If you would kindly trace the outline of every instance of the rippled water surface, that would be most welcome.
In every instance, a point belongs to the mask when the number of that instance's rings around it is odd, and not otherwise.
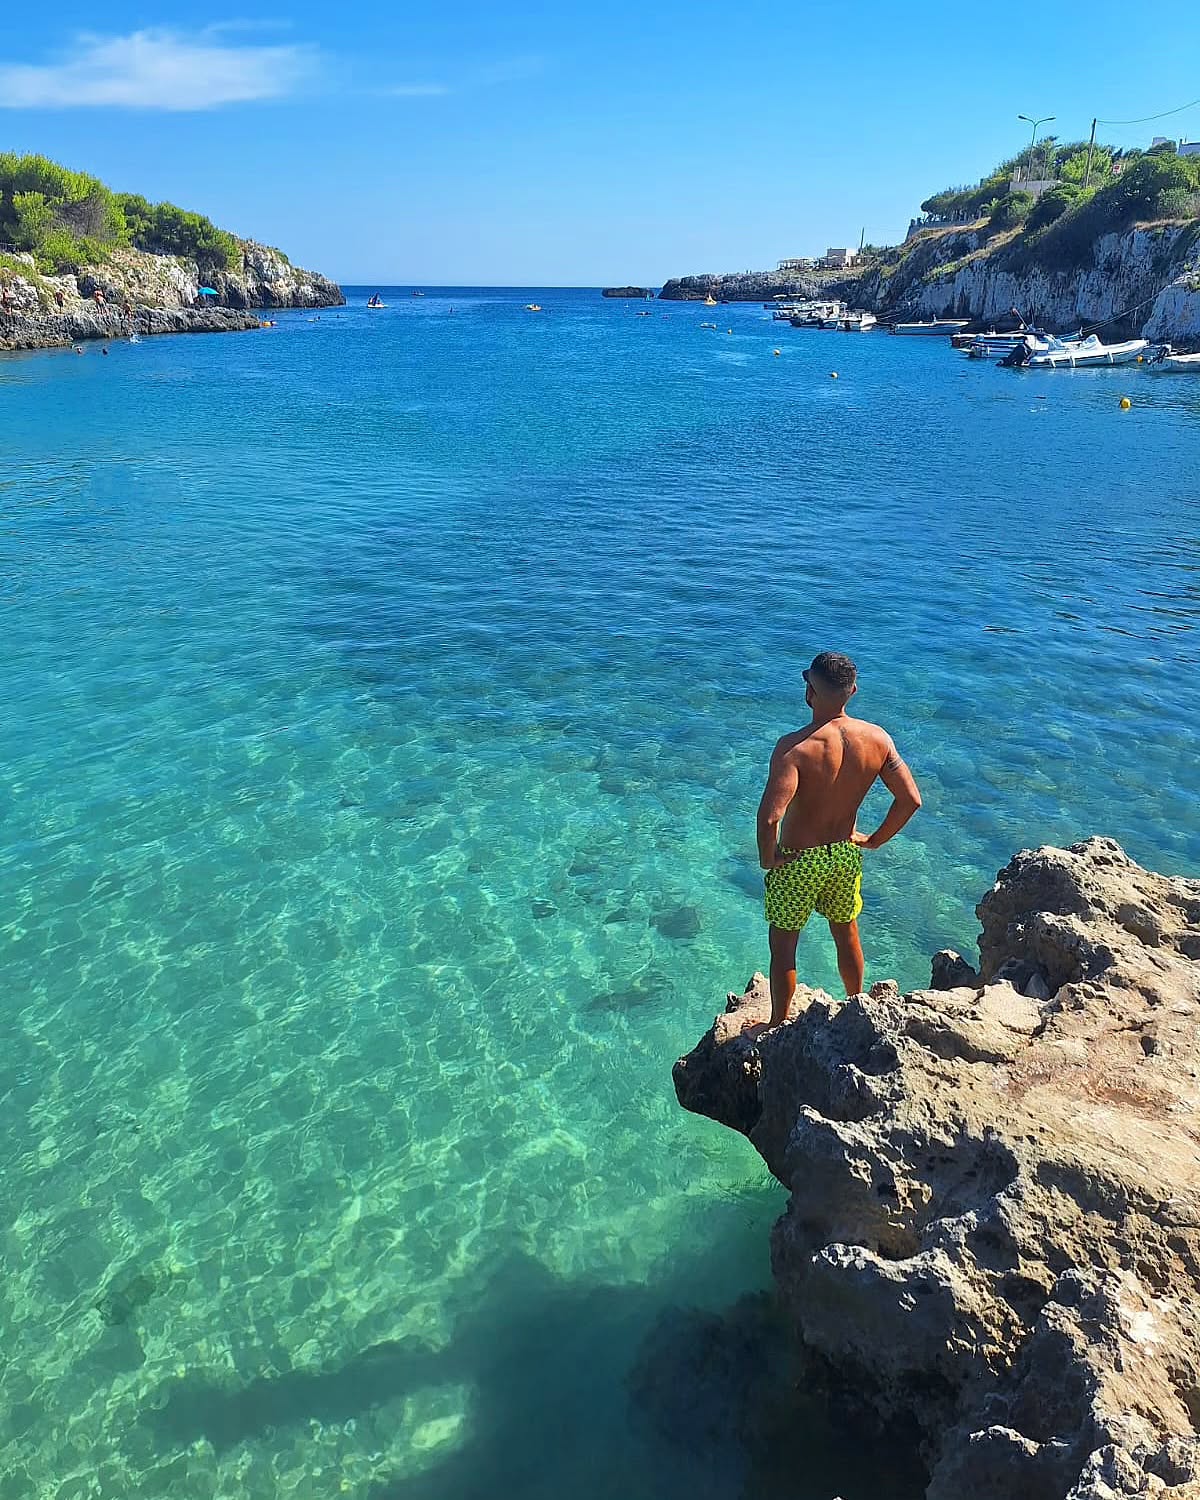
[[[728,1402],[744,1383],[731,1350],[767,1284],[767,1230],[782,1201],[746,1144],[676,1108],[669,1067],[764,956],[752,819],[772,739],[803,717],[799,671],[817,648],[847,649],[861,664],[860,710],[892,729],[927,796],[913,831],[869,860],[863,929],[870,977],[922,983],[934,948],[973,943],[973,904],[1016,846],[1106,832],[1166,871],[1200,870],[1195,726],[1200,720],[1200,523],[1196,497],[1200,383],[1133,370],[1016,374],[969,362],[928,341],[799,332],[768,322],[760,309],[605,303],[595,293],[477,294],[395,294],[384,312],[282,316],[275,330],[0,360],[0,558],[7,704],[0,726],[0,994],[0,1498],[532,1497],[824,1500],[880,1494],[869,1460],[850,1462],[819,1427],[786,1438]],[[802,978],[835,984],[829,941],[814,930],[802,944]]]

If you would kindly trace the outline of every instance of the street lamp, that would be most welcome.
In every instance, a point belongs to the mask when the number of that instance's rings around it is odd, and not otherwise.
[[[1037,131],[1042,124],[1051,122],[1055,120],[1056,116],[1041,117],[1036,119],[1019,113],[1018,119],[1031,124],[1033,128],[1032,132],[1029,165],[1032,169],[1033,152],[1036,146]]]

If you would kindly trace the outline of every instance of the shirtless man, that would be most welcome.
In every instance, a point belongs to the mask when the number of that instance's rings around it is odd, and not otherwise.
[[[822,651],[803,674],[812,720],[807,728],[783,737],[775,747],[757,819],[759,861],[765,872],[765,913],[770,926],[771,1028],[786,1021],[795,991],[797,938],[814,910],[827,920],[837,949],[838,967],[848,997],[862,992],[865,966],[856,922],[861,910],[862,850],[877,850],[899,832],[922,804],[913,776],[882,727],[851,717],[845,710],[856,690],[856,667],[845,655]],[[856,830],[856,813],[878,776],[894,797],[880,828],[868,836]]]

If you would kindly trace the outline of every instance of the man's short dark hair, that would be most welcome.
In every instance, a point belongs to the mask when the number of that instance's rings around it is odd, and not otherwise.
[[[857,669],[852,660],[843,654],[835,652],[825,651],[820,653],[814,658],[808,671],[804,674],[807,680],[810,676],[818,678],[820,684],[836,693],[848,695],[856,685]]]

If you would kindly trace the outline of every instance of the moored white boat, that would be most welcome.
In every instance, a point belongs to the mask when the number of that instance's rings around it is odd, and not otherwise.
[[[836,328],[846,311],[843,303],[838,300],[821,301],[801,304],[797,306],[790,320],[793,326],[811,328]]]
[[[869,331],[877,325],[877,318],[873,313],[865,311],[849,312],[840,319],[839,324],[842,331],[851,332],[864,332]]]
[[[1200,353],[1181,354],[1173,353],[1170,344],[1165,344],[1157,356],[1146,361],[1146,370],[1156,373],[1189,373],[1200,374]]]
[[[1044,347],[1037,347],[1037,341],[1028,337],[1004,362],[1012,366],[1034,369],[1075,368],[1126,365],[1146,360],[1146,350],[1151,348],[1148,340],[1136,339],[1106,346],[1093,334],[1086,338],[1068,341],[1050,337],[1044,341]]]
[[[980,334],[967,350],[969,358],[998,360],[1010,354],[1029,340],[1033,340],[1038,350],[1046,349],[1049,336],[1042,330],[1028,329],[1008,334]],[[1082,337],[1082,333],[1060,336],[1058,341],[1064,345],[1078,343]]]
[[[911,336],[932,335],[949,336],[966,328],[970,320],[965,319],[937,319],[923,322],[903,323],[894,323],[888,326],[891,334]]]

